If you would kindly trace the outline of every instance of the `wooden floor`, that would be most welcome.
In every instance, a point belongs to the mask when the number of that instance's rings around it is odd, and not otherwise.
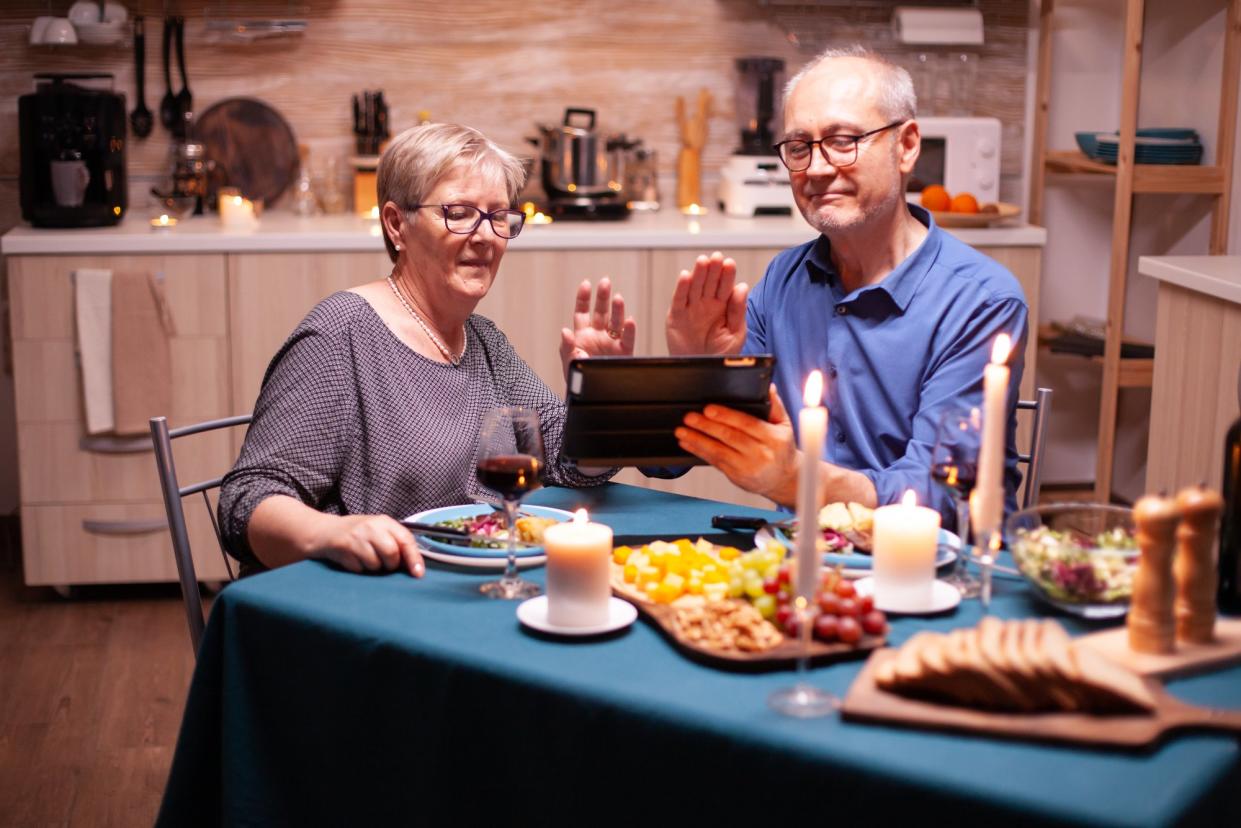
[[[80,588],[67,600],[48,590],[22,586],[19,564],[0,562],[0,826],[147,826],[153,823],[164,787],[193,665],[183,608],[175,585]]]

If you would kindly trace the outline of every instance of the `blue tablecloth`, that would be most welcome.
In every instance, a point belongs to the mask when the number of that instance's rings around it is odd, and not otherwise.
[[[843,722],[838,716],[796,721],[770,711],[767,696],[792,682],[792,672],[738,674],[699,665],[680,655],[642,621],[622,633],[587,641],[557,640],[527,632],[516,622],[515,603],[487,600],[476,592],[485,575],[432,569],[421,582],[400,574],[361,577],[310,561],[234,583],[217,597],[200,654],[158,824],[365,825],[462,822],[666,824],[675,813],[694,822],[766,820],[785,815],[843,825],[911,819],[924,823],[1139,825],[1194,824],[1241,825],[1241,752],[1235,737],[1187,733],[1143,754],[1092,750]],[[542,490],[530,501],[569,509],[582,505],[621,534],[690,535],[710,532],[711,514],[763,512],[624,486],[585,491]],[[1241,667],[1172,683],[1171,690],[1190,701],[1241,708]],[[897,645],[918,629],[972,626],[980,617],[977,601],[967,601],[948,618],[895,620],[890,638]],[[1042,613],[1022,583],[1001,580],[992,609],[1001,617]],[[848,661],[812,670],[812,682],[843,697],[861,664]],[[1088,628],[1062,617],[1073,633]]]

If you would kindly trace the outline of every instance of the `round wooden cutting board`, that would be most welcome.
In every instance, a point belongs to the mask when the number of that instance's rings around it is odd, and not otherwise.
[[[290,126],[276,110],[261,101],[250,98],[239,97],[220,100],[197,117],[194,129],[198,138],[204,145],[208,158],[214,161],[227,177],[227,185],[238,188],[247,199],[261,199],[268,208],[283,193],[295,176],[299,162],[296,139]]]

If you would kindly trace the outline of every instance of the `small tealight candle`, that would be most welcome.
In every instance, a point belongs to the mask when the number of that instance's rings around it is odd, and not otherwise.
[[[150,220],[150,226],[153,231],[169,231],[177,225],[177,219],[166,214],[163,214]]]
[[[916,611],[931,605],[941,515],[933,509],[917,505],[914,490],[907,490],[900,503],[880,507],[874,511],[873,538],[873,561],[875,600],[877,605],[892,609]]]
[[[692,203],[682,208],[681,207],[681,212],[686,215],[697,216],[704,215],[708,212],[706,208],[696,203]]]
[[[222,223],[226,228],[235,229],[248,229],[257,226],[257,217],[254,203],[234,190],[232,191],[221,191],[217,204],[217,209]]]
[[[550,624],[563,627],[584,627],[602,625],[608,620],[610,596],[610,563],[613,533],[610,526],[589,522],[586,510],[578,509],[573,520],[548,527],[544,532],[543,543],[547,558],[546,592],[548,605],[547,619]]]

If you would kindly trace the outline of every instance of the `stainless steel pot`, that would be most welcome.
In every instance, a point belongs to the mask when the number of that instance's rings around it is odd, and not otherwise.
[[[596,112],[592,109],[566,108],[563,124],[553,126],[537,125],[541,138],[528,140],[540,149],[543,187],[549,197],[591,197],[617,194],[621,188],[620,180],[612,170],[607,151],[607,138],[598,134],[595,129]]]

